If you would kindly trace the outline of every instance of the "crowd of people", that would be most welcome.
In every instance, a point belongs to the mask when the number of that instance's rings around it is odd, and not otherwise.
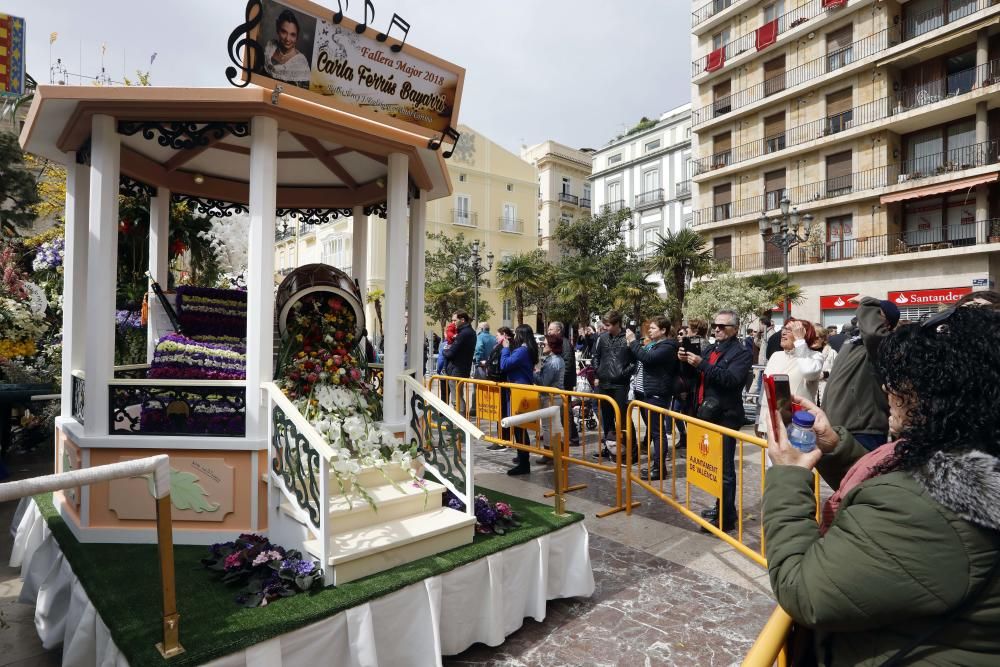
[[[466,313],[455,314],[455,339],[442,353],[458,372],[470,367],[490,379],[573,390],[578,362],[592,366],[594,390],[603,395],[603,445],[595,456],[609,458],[614,442],[630,448],[638,461],[637,442],[624,442],[622,421],[632,398],[736,430],[745,425],[745,396],[760,391],[764,375],[788,375],[795,408],[812,413],[818,448],[806,453],[792,446],[780,419],[772,430],[766,398],[762,400],[757,428],[767,437],[770,462],[763,498],[764,539],[772,587],[779,603],[798,624],[795,664],[850,665],[944,664],[991,665],[1000,649],[1000,430],[1000,293],[975,291],[953,306],[917,323],[901,321],[899,309],[890,301],[858,296],[855,318],[839,331],[790,317],[777,329],[767,317],[743,330],[737,313],[722,309],[711,322],[692,320],[675,332],[666,317],[652,317],[642,331],[615,311],[605,313],[598,328],[582,326],[573,346],[558,321],[548,326],[540,352],[531,326],[503,329],[494,337],[484,323],[475,342],[458,348],[471,351],[468,367],[455,359],[457,334],[470,324]],[[669,443],[683,456],[684,426],[644,410],[645,436],[653,445],[642,479],[659,480],[670,474],[663,461]],[[722,498],[701,515],[729,532],[737,523],[735,438],[723,437]],[[832,490],[817,522],[812,470],[817,470]],[[530,472],[528,452],[519,450],[511,476]],[[527,445],[527,431],[514,428],[513,440]],[[503,401],[504,415],[511,413],[509,394]],[[543,430],[542,437],[551,446],[555,435]],[[668,436],[675,427],[681,437],[675,442]],[[570,443],[580,444],[575,428]]]

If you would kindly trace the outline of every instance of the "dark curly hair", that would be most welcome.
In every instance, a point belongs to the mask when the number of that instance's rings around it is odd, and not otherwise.
[[[907,415],[908,421],[895,448],[895,469],[912,470],[924,464],[938,451],[978,450],[1000,457],[1000,347],[997,335],[1000,330],[1000,310],[980,307],[960,307],[942,323],[926,326],[915,324],[896,329],[881,344],[876,368],[888,392],[913,398],[914,402]]]

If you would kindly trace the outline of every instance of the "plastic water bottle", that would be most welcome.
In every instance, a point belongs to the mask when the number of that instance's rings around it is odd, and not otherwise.
[[[815,421],[814,415],[806,411],[798,411],[793,414],[792,423],[787,432],[787,434],[790,444],[801,452],[810,452],[816,448],[816,435],[813,429]]]

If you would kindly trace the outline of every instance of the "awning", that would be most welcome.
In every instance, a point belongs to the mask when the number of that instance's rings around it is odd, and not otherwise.
[[[877,62],[875,67],[880,67],[903,60],[923,60],[927,52],[938,48],[961,37],[977,32],[981,29],[1000,23],[1000,17],[994,16],[961,29],[941,36],[917,47],[916,49],[904,50]]]
[[[888,194],[882,196],[880,202],[884,204],[901,201],[938,195],[946,193],[969,189],[978,185],[996,181],[1000,176],[997,172],[985,175],[935,184],[920,188],[914,188]]]

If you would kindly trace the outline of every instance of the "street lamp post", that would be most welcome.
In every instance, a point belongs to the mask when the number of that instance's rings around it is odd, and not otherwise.
[[[788,267],[788,259],[791,249],[798,245],[807,241],[812,230],[813,216],[809,214],[800,215],[795,207],[791,207],[791,203],[786,194],[779,202],[781,214],[770,218],[762,212],[758,222],[760,231],[765,244],[765,256],[767,243],[782,251],[783,261],[783,272],[786,291],[789,278]],[[789,318],[787,291],[783,298],[783,316],[786,323]],[[800,236],[799,231],[804,222],[804,236]]]
[[[473,313],[474,326],[478,326],[479,321],[478,314],[478,304],[479,288],[482,276],[492,270],[494,261],[494,256],[491,251],[486,254],[486,263],[484,266],[480,252],[480,240],[474,240],[470,252],[469,260],[474,279],[474,315]]]

